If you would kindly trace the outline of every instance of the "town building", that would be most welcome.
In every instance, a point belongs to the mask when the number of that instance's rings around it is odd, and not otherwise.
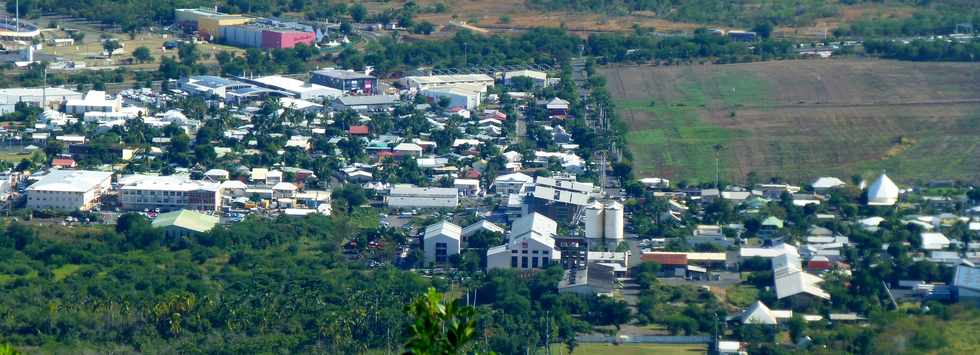
[[[186,31],[191,32],[197,32],[199,37],[206,40],[212,40],[219,39],[221,35],[221,29],[225,27],[245,24],[252,21],[252,19],[244,16],[221,13],[210,9],[202,8],[196,9],[175,9],[175,23]]]
[[[961,264],[956,267],[952,285],[954,289],[955,298],[959,301],[967,301],[980,302],[980,268],[970,265]]]
[[[337,98],[343,96],[344,92],[338,89],[318,84],[305,82],[301,80],[275,75],[252,78],[238,78],[240,81],[257,86],[288,93],[292,97],[297,99],[318,101],[324,98]]]
[[[333,104],[333,108],[337,110],[352,110],[360,112],[376,112],[385,111],[396,106],[400,103],[398,96],[390,95],[376,95],[372,96],[346,96],[336,99]]]
[[[389,193],[385,200],[388,206],[392,208],[404,208],[409,209],[418,208],[422,209],[429,208],[456,208],[459,204],[459,192],[457,188],[418,187],[411,185],[396,185],[391,188]]]
[[[65,103],[72,100],[81,100],[84,96],[80,93],[69,89],[53,88],[16,88],[0,89],[0,114],[6,114],[14,111],[16,104],[22,102],[30,106],[46,108],[59,108]]]
[[[897,202],[899,195],[899,189],[897,186],[888,176],[883,173],[867,188],[867,204],[873,206],[889,206],[893,205]]]
[[[560,180],[555,178],[538,176],[535,180],[535,185],[531,200],[530,209],[535,212],[543,214],[551,218],[568,222],[587,205],[594,188],[591,183],[583,183],[572,180]]]
[[[597,201],[585,208],[585,234],[587,238],[594,239],[621,240],[624,238],[624,209],[622,205],[614,200],[605,205]]]
[[[443,221],[426,227],[423,237],[423,250],[426,263],[445,263],[449,262],[449,257],[460,254],[461,244],[461,238],[462,230],[459,226],[447,221]]]
[[[563,277],[558,285],[558,293],[573,293],[586,296],[612,296],[616,286],[616,279],[613,266],[601,264],[590,264],[585,268],[574,268],[565,270]]]
[[[554,237],[557,235],[557,222],[541,214],[533,213],[516,220],[512,225],[508,243],[487,250],[487,269],[504,268],[527,270],[545,268],[552,263],[561,262],[561,252],[557,249]]]
[[[190,236],[199,233],[206,233],[216,226],[220,222],[218,217],[194,211],[186,210],[181,210],[163,213],[154,218],[151,225],[156,228],[163,228],[166,238],[180,238]]]
[[[512,85],[515,78],[525,78],[531,81],[535,87],[544,87],[548,85],[548,77],[547,73],[538,71],[528,70],[519,70],[515,71],[511,71],[503,73],[503,78],[505,85]]]
[[[52,170],[26,189],[27,197],[27,207],[32,209],[77,210],[88,210],[98,205],[102,196],[110,190],[112,173],[108,172],[79,170]]]
[[[69,99],[65,105],[65,111],[70,114],[83,115],[87,112],[119,112],[122,108],[122,101],[121,97],[110,98],[104,91],[91,90],[86,93],[82,99]]]
[[[339,90],[346,94],[373,95],[380,92],[377,78],[366,73],[345,70],[341,70],[329,68],[330,69],[323,69],[312,72],[311,79],[312,83],[332,88]]]
[[[221,209],[222,203],[221,183],[202,180],[191,180],[187,177],[175,175],[167,176],[129,175],[119,179],[120,188],[119,199],[123,209],[130,210],[159,209],[163,211],[169,211],[182,209],[215,211]]]
[[[494,183],[493,184],[496,194],[500,196],[507,196],[510,194],[525,194],[526,188],[534,182],[534,178],[528,175],[521,173],[513,173],[511,174],[501,175],[494,179]]]
[[[458,74],[454,75],[441,75],[419,76],[408,76],[401,79],[401,82],[404,87],[420,92],[428,89],[458,85],[474,85],[484,87],[494,86],[494,79],[488,75],[482,74]]]
[[[312,27],[294,22],[286,22],[274,19],[263,18],[253,20],[246,24],[221,27],[219,37],[223,43],[239,47],[271,49],[293,48],[300,43],[311,47],[316,41],[316,33]]]
[[[197,75],[181,79],[178,84],[180,89],[192,95],[206,97],[217,97],[222,99],[226,99],[232,91],[254,87],[252,85],[235,80],[211,75]]]
[[[433,87],[421,90],[420,94],[428,98],[430,102],[437,103],[444,98],[448,100],[448,107],[457,107],[472,110],[476,109],[482,101],[482,93],[479,89],[484,87],[474,88],[451,86],[445,86],[443,87]]]

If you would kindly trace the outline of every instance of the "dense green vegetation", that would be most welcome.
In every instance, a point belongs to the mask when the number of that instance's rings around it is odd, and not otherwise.
[[[866,53],[892,59],[919,61],[975,61],[980,58],[980,41],[974,41],[966,43],[956,42],[917,40],[907,43],[885,40],[868,40],[863,43]]]

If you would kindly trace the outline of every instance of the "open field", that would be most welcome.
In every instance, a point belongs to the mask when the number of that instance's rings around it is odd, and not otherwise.
[[[756,172],[761,179],[778,176],[796,181],[826,175],[835,175],[846,178],[854,174],[869,175],[884,169],[899,180],[922,180],[945,178],[980,181],[980,87],[980,63],[924,63],[872,60],[843,59],[839,60],[784,61],[741,64],[667,67],[638,66],[603,69],[620,117],[630,128],[627,139],[634,156],[637,176],[663,176],[681,180],[705,182],[714,180],[715,146],[720,144],[721,178],[730,181],[743,181],[749,172]]]
[[[580,343],[570,355],[606,355],[610,354],[625,355],[657,354],[666,355],[700,355],[708,353],[705,345],[701,344],[623,344],[619,345],[591,343]],[[567,348],[564,348],[562,353],[567,353]]]

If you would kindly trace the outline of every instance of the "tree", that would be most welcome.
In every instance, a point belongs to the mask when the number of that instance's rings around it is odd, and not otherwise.
[[[362,3],[358,3],[350,7],[349,12],[352,19],[355,23],[361,23],[365,19],[367,14],[367,9]]]
[[[752,31],[757,33],[760,38],[766,39],[770,38],[771,34],[773,30],[773,25],[768,22],[762,22],[753,27]]]
[[[413,26],[412,31],[417,34],[421,34],[428,35],[435,31],[435,26],[431,22],[427,21],[421,21]]]
[[[422,355],[428,355],[459,354],[466,353],[467,344],[474,338],[476,325],[474,318],[476,313],[473,307],[461,305],[459,298],[448,304],[442,301],[443,296],[430,286],[425,294],[418,297],[406,308],[406,312],[415,319],[409,328],[410,338],[405,345],[406,349],[405,354]]]
[[[111,58],[114,51],[122,47],[122,46],[117,40],[113,39],[106,39],[102,41],[102,45],[107,57]]]
[[[134,50],[132,55],[134,59],[140,63],[152,62],[154,59],[149,49],[144,46],[140,46]]]

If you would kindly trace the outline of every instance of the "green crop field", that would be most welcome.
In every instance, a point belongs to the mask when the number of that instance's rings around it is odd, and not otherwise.
[[[742,181],[752,171],[761,179],[778,176],[789,180],[806,182],[815,177],[833,175],[845,178],[855,175],[870,175],[882,170],[901,180],[916,181],[946,178],[980,182],[980,105],[980,63],[923,63],[876,60],[836,59],[829,60],[784,61],[725,65],[612,67],[600,70],[606,77],[621,120],[629,127],[627,140],[634,156],[634,168],[640,177],[659,176],[692,182],[714,181],[716,152],[720,162],[720,176],[725,181]]]

